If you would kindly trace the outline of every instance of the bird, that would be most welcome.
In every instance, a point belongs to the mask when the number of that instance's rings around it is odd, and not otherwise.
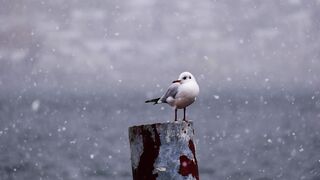
[[[193,103],[196,99],[199,93],[199,86],[194,76],[189,72],[182,72],[179,76],[177,80],[174,80],[170,86],[168,88],[165,94],[158,98],[156,98],[145,101],[145,103],[153,103],[154,105],[164,103],[166,103],[173,107],[175,111],[175,117],[174,121],[177,121],[177,110],[179,109],[183,109],[184,111],[183,121],[187,122],[186,117],[186,107],[187,107]]]

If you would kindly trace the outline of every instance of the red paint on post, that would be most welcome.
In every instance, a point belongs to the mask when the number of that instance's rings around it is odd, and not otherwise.
[[[190,138],[189,143],[189,148],[192,152],[195,159],[196,166],[197,164],[198,166],[197,161],[197,160],[195,152],[195,147],[193,142]],[[198,171],[198,168],[197,169]]]
[[[183,176],[187,176],[191,174],[192,176],[198,180],[199,180],[199,175],[197,161],[195,154],[195,148],[194,144],[192,140],[189,140],[189,147],[192,152],[195,159],[195,161],[189,159],[188,157],[184,155],[180,156],[180,165],[179,174],[181,174]]]
[[[159,154],[160,146],[161,145],[159,133],[157,132],[156,125],[152,125],[153,132],[155,138],[153,139],[150,131],[141,127],[141,133],[143,140],[143,148],[144,146],[143,152],[140,158],[139,164],[137,168],[133,170],[133,179],[136,180],[156,180],[158,174],[153,174],[154,167],[153,165]]]
[[[187,156],[183,155],[181,156],[180,157],[180,165],[179,174],[181,174],[183,176],[187,176],[191,174],[192,176],[198,180],[199,180],[199,177],[196,163],[192,160],[190,160]]]

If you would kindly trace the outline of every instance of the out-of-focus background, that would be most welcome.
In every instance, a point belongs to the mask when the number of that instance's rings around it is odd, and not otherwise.
[[[320,180],[320,2],[316,0],[304,1],[299,0],[277,1],[232,0],[172,1],[139,0],[127,1],[117,0],[111,1],[99,0],[91,1],[69,0],[0,0],[0,180],[36,179],[41,180],[62,179],[67,180],[104,179],[131,180],[131,171],[127,127],[134,125],[169,121],[173,120],[173,110],[167,105],[152,106],[144,104],[144,100],[160,96],[171,82],[183,71],[190,71],[195,75],[202,91],[197,101],[188,109],[188,118],[194,120],[196,136],[197,153],[201,179],[256,180],[294,179],[307,180]]]

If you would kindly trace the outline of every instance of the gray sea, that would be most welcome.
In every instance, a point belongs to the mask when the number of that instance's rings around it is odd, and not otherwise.
[[[0,95],[0,180],[38,179],[42,180],[57,179],[70,180],[74,179],[81,180],[89,179],[94,180],[110,179],[125,180],[132,179],[131,174],[130,154],[127,127],[134,125],[169,121],[173,120],[173,111],[168,105],[161,105],[155,106],[143,104],[144,94],[137,93],[133,96],[116,94],[109,96],[105,94],[48,94],[36,95],[32,93],[26,93],[22,95]],[[246,93],[240,94],[222,93],[211,95],[207,94],[199,97],[198,101],[188,109],[188,119],[194,121],[196,149],[201,179],[206,180],[216,179],[249,180],[272,180],[276,179],[287,180],[297,179],[320,180],[320,105],[319,94],[270,94]]]

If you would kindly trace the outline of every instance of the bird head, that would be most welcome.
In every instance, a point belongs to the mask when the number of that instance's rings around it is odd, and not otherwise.
[[[177,83],[178,82],[182,84],[185,83],[192,81],[195,81],[195,79],[193,75],[189,72],[184,72],[180,74],[178,80],[173,81],[173,83]]]

